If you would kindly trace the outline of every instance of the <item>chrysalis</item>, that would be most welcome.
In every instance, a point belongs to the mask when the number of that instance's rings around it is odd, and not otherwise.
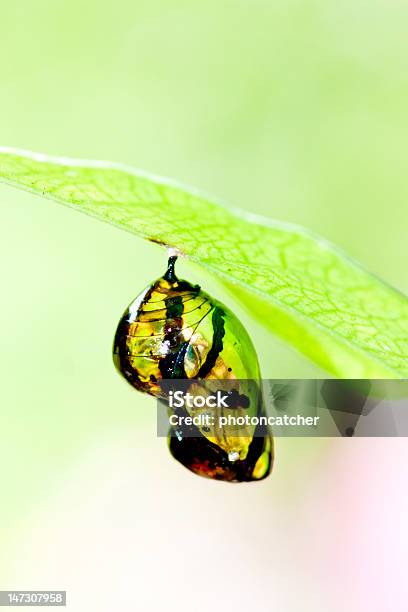
[[[264,415],[258,360],[252,343],[246,330],[234,314],[222,304],[201,290],[200,286],[178,279],[174,270],[177,257],[169,257],[167,272],[141,293],[128,307],[119,323],[114,340],[113,355],[115,367],[136,390],[163,398],[163,380],[186,380],[191,388],[200,386],[200,381],[220,380],[234,386],[234,381],[252,381],[245,395],[237,395],[239,401],[224,413]],[[239,432],[226,426],[220,430],[218,426],[202,427],[191,425],[171,430],[169,434],[169,447],[173,456],[186,467],[198,475],[233,482],[261,480],[271,472],[273,458],[273,442],[269,431],[256,425],[243,426]],[[187,412],[193,415],[194,408]]]

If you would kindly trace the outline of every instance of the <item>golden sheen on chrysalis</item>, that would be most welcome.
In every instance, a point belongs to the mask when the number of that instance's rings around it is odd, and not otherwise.
[[[123,377],[136,389],[159,398],[163,396],[163,380],[183,380],[194,386],[200,386],[200,381],[221,380],[234,384],[234,380],[260,382],[259,364],[255,350],[247,331],[235,315],[222,304],[201,290],[200,286],[178,279],[175,273],[175,264],[177,257],[170,257],[165,274],[142,292],[127,308],[118,325],[114,340],[113,355],[115,366]],[[217,426],[203,427],[191,425],[189,431],[184,430],[170,431],[168,439],[171,453],[181,463],[196,474],[215,479],[233,482],[254,481],[263,479],[270,473],[273,461],[273,442],[269,431],[257,429],[257,425],[244,427],[238,432],[223,426],[221,431]],[[258,416],[264,415],[264,406],[260,384],[246,396],[247,404],[234,406],[235,414],[246,413]],[[186,414],[193,414],[194,409],[185,408]]]

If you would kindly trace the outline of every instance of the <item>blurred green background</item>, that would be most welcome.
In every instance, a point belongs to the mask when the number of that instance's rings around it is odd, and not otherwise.
[[[276,218],[301,224],[337,243],[361,263],[404,292],[408,290],[406,267],[408,212],[407,142],[408,138],[407,20],[408,4],[400,1],[302,0],[202,0],[96,1],[29,0],[1,5],[0,12],[1,93],[0,98],[0,144],[58,155],[119,161],[187,182],[233,205]],[[3,493],[0,514],[5,540],[1,588],[43,588],[52,573],[38,574],[34,562],[21,569],[28,533],[43,533],[33,545],[33,560],[42,551],[52,568],[58,555],[50,543],[59,537],[47,531],[51,515],[57,520],[56,533],[83,539],[93,524],[77,510],[96,496],[92,516],[115,500],[111,523],[102,525],[111,538],[123,519],[121,512],[130,503],[134,524],[150,533],[146,521],[161,516],[158,508],[172,503],[179,517],[195,513],[190,496],[207,492],[215,503],[239,509],[236,528],[241,529],[241,512],[251,511],[242,489],[195,480],[168,457],[164,441],[155,439],[155,412],[152,400],[139,396],[116,375],[110,357],[112,336],[124,307],[146,285],[163,272],[166,254],[158,247],[49,202],[2,186],[0,190],[2,285],[1,417],[0,472]],[[283,498],[295,509],[304,501],[306,483],[324,450],[324,442],[279,441],[277,471],[270,481],[250,489],[254,506],[270,507],[284,535],[289,528]],[[214,279],[200,277],[182,261],[180,271],[233,308],[247,325],[257,347],[264,377],[324,377],[324,373],[266,332],[235,304]],[[233,563],[247,555],[268,564],[269,556],[252,551],[253,534],[246,534]],[[83,588],[70,574],[74,561],[51,581],[51,588]],[[97,567],[99,536],[85,546],[85,559]],[[326,610],[331,600],[328,594],[310,600],[311,610]],[[150,525],[157,555],[177,541],[156,543],[156,523]],[[265,537],[272,550],[276,535],[272,530],[255,537],[261,549]],[[211,500],[198,511],[203,520],[213,509]],[[70,525],[70,503],[79,513],[78,523]],[[108,472],[114,491],[104,488]],[[123,448],[128,461],[123,482]],[[299,537],[301,551],[311,544]],[[211,560],[211,546],[201,554]],[[212,531],[207,522],[202,537]],[[85,474],[79,487],[76,474]],[[114,550],[116,561],[124,551]],[[127,498],[129,487],[136,497]]]

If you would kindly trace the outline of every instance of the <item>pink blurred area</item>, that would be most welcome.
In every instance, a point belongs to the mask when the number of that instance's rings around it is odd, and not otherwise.
[[[169,456],[163,438],[137,444],[129,433],[120,429],[108,439],[96,439],[92,450],[76,464],[43,506],[38,508],[19,531],[19,542],[10,565],[9,587],[39,588],[67,589],[69,605],[76,610],[156,610],[161,608],[177,611],[272,609],[284,611],[343,612],[402,612],[407,609],[405,567],[408,530],[406,526],[408,445],[405,439],[383,439],[277,440],[277,462],[272,477],[260,483],[234,485],[203,480],[186,471]]]
[[[406,575],[408,543],[407,513],[408,509],[408,442],[406,438],[361,438],[331,440],[332,451],[326,466],[316,479],[306,503],[304,525],[316,523],[318,536],[314,553],[318,562],[318,574],[338,602],[342,602],[343,610],[382,612],[390,610],[403,611],[408,609],[408,588]],[[316,507],[320,512],[316,518]]]

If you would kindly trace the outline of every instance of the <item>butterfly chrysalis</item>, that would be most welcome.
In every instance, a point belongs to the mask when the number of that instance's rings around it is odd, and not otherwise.
[[[252,342],[245,328],[234,314],[222,304],[201,290],[200,286],[178,279],[175,273],[176,256],[171,256],[165,274],[144,290],[127,308],[120,321],[115,335],[113,351],[114,362],[118,370],[135,389],[159,398],[163,396],[163,381],[174,380],[189,381],[189,385],[199,385],[200,381],[223,380],[233,385],[233,381],[255,381],[255,391],[248,393],[246,405],[238,406],[238,410],[259,416],[264,414],[258,359]],[[186,467],[197,474],[216,479],[234,482],[261,480],[270,473],[273,460],[273,442],[269,431],[256,426],[243,428],[238,432],[228,428],[201,427],[191,426],[169,432],[169,447],[173,456]]]

